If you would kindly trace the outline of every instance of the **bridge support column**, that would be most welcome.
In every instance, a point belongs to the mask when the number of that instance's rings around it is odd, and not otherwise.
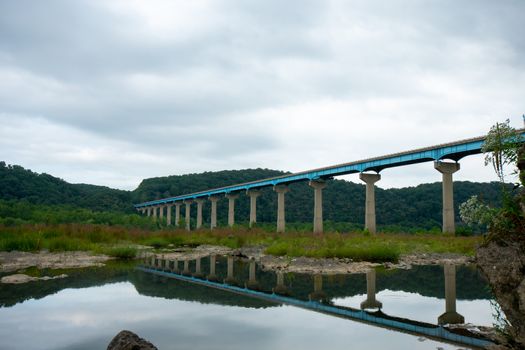
[[[188,260],[184,260],[183,263],[183,269],[182,274],[185,275],[190,276],[191,274],[190,270],[189,269],[189,262]]]
[[[281,271],[276,271],[277,282],[275,287],[272,290],[273,293],[284,295],[288,295],[290,293],[289,289],[285,286],[284,281],[284,273]]]
[[[200,229],[202,226],[202,212],[203,204],[205,200],[203,199],[196,199],[195,201],[197,204],[197,216],[196,229]]]
[[[252,189],[251,190],[247,190],[246,193],[250,198],[250,210],[249,227],[252,227],[255,223],[256,225],[257,217],[257,199],[261,194],[261,190]]]
[[[163,205],[159,205],[159,221],[163,221],[162,220],[164,216],[164,207]]]
[[[219,197],[214,196],[210,196],[209,199],[211,203],[211,207],[210,224],[210,229],[213,229],[217,227],[217,203],[219,199]]]
[[[460,163],[440,162],[434,162],[435,169],[442,173],[443,202],[443,225],[442,232],[455,233],[455,217],[454,212],[453,189],[453,179],[452,174],[460,169]]]
[[[186,230],[189,231],[191,230],[191,205],[193,202],[193,200],[184,200],[185,206],[185,222]]]
[[[203,276],[201,269],[201,259],[200,257],[196,259],[196,265],[195,274],[194,272],[193,277],[200,278],[204,277]]]
[[[322,191],[326,186],[326,182],[322,181],[310,181],[309,184],[310,187],[314,188],[314,220],[313,229],[314,233],[323,233],[323,210],[322,195]]]
[[[382,303],[376,300],[376,272],[373,268],[366,273],[367,289],[367,299],[360,304],[361,309],[374,309],[382,307]]]
[[[313,276],[314,280],[314,290],[313,292],[309,294],[309,299],[312,300],[321,300],[326,298],[326,294],[323,290],[323,279],[321,274],[317,274]]]
[[[227,194],[224,196],[228,199],[229,203],[228,220],[228,224],[231,228],[235,223],[235,200],[240,196],[237,194]]]
[[[175,203],[175,226],[178,227],[180,226],[180,209],[181,203]]]
[[[234,277],[234,257],[232,256],[228,256],[227,259],[227,277],[224,281],[224,283],[231,284],[235,284],[236,282],[235,278]]]
[[[152,214],[152,210],[151,209],[153,208],[149,207],[147,209],[147,215],[149,218]]]
[[[289,190],[289,188],[285,185],[276,185],[278,186],[274,186],[274,191],[277,192],[278,197],[277,202],[277,232],[280,233],[284,233],[286,224],[285,219],[285,195]]]
[[[455,265],[445,264],[444,266],[445,288],[445,298],[446,308],[445,313],[438,317],[438,324],[457,324],[464,323],[464,317],[456,312],[456,269]]]
[[[249,265],[249,277],[248,281],[245,285],[245,287],[250,289],[254,289],[256,290],[260,288],[259,284],[256,278],[256,263],[254,259],[251,259]]]
[[[168,226],[172,224],[172,206],[173,206],[172,204],[168,204],[166,207],[166,222]]]
[[[178,263],[178,259],[175,258],[173,262],[173,266],[172,271],[176,273],[177,273],[181,272],[179,270]]]
[[[207,277],[208,280],[211,281],[217,281],[216,270],[216,255],[211,255],[210,258],[210,271],[208,276]]]
[[[376,233],[376,224],[375,201],[375,183],[381,179],[381,175],[379,174],[360,173],[359,178],[366,183],[366,189],[365,212],[365,228],[371,233]]]
[[[152,216],[155,221],[157,217],[157,208],[158,207],[154,206],[152,208]]]

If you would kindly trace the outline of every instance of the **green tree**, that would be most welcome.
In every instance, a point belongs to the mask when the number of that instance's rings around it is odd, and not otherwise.
[[[516,166],[517,164],[519,150],[523,140],[520,133],[510,126],[510,122],[508,118],[504,123],[496,123],[489,131],[481,150],[485,155],[485,165],[492,164],[495,172],[501,182],[505,183],[505,173],[504,171],[506,166]]]

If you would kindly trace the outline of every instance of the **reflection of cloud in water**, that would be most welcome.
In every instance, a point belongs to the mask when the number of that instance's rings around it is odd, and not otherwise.
[[[445,312],[445,300],[433,297],[423,296],[419,294],[401,291],[394,291],[386,289],[376,293],[376,299],[383,303],[382,311],[387,314],[392,316],[408,318],[413,320],[437,324],[438,316]],[[492,326],[493,321],[491,304],[489,300],[456,300],[456,306],[457,312],[465,317],[465,322],[477,325]],[[366,299],[366,294],[349,297],[333,299],[333,302],[337,305],[359,308],[360,303]]]
[[[254,309],[149,297],[138,294],[131,283],[116,283],[99,287],[80,289],[67,289],[39,300],[32,300],[7,308],[0,309],[0,348],[13,349],[85,349],[104,348],[115,334],[124,329],[128,329],[151,341],[161,349],[184,348],[199,349],[219,348],[234,349],[313,349],[326,348],[328,344],[331,349],[348,349],[351,343],[353,348],[383,349],[387,343],[389,349],[434,349],[438,346],[448,349],[456,348],[431,341],[419,342],[416,337],[289,306]],[[383,296],[380,292],[377,297],[388,305],[387,297],[394,292],[386,291]],[[364,296],[343,299],[345,303],[350,299],[353,304],[359,303]],[[420,313],[427,312],[419,303],[415,302]],[[214,291],[210,290],[211,298]]]

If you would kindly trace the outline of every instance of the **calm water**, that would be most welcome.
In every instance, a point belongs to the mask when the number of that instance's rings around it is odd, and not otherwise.
[[[272,302],[137,270],[134,264],[113,263],[109,266],[69,272],[70,278],[30,283],[22,285],[2,285],[0,289],[0,349],[105,349],[112,337],[122,329],[129,329],[149,340],[161,349],[421,349],[459,349],[467,346],[453,345],[360,322],[293,306]],[[438,323],[438,317],[445,312],[445,285],[444,268],[439,266],[423,266],[408,270],[376,270],[375,276],[362,274],[354,275],[314,276],[295,274],[277,275],[271,272],[262,272],[257,266],[250,277],[250,262],[234,261],[229,272],[226,258],[217,258],[215,275],[220,282],[229,278],[230,285],[248,286],[270,295],[272,289],[280,285],[291,299],[305,302],[322,298],[324,305],[342,309],[359,310],[363,302],[368,301],[369,313],[384,317],[393,317],[408,322]],[[456,291],[456,310],[469,323],[489,326],[493,324],[493,310],[486,284],[473,267],[457,267],[455,271]],[[206,276],[210,271],[209,258],[201,260],[201,273]],[[192,273],[198,269],[194,260],[187,267]],[[375,281],[375,294],[369,289]],[[182,273],[184,266],[180,261],[178,265]]]

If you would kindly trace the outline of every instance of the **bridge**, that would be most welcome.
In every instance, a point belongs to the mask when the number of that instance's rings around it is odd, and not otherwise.
[[[276,271],[276,283],[272,288],[257,281],[256,264],[254,259],[249,260],[248,276],[242,280],[244,273],[234,273],[234,256],[227,256],[227,275],[223,282],[216,271],[217,255],[195,258],[194,270],[190,270],[190,261],[185,258],[181,261],[173,258],[154,256],[145,258],[143,265],[135,268],[140,271],[241,295],[274,303],[289,305],[386,329],[394,331],[428,338],[456,345],[466,345],[470,347],[483,348],[491,344],[490,340],[461,328],[457,330],[449,325],[462,324],[466,321],[456,310],[456,269],[454,265],[444,265],[445,289],[445,312],[438,317],[437,324],[428,323],[389,315],[382,312],[382,303],[376,299],[376,272],[373,268],[366,273],[366,298],[360,305],[360,309],[334,305],[323,289],[323,275],[319,274],[313,276],[313,285],[311,291],[308,295],[308,300],[304,300],[295,296],[291,286],[286,285],[283,271]],[[201,267],[201,259],[209,259],[209,271],[205,272]],[[183,268],[179,268],[182,262]]]
[[[426,162],[434,162],[434,168],[442,174],[443,202],[443,223],[442,228],[443,232],[455,233],[453,190],[453,173],[457,172],[460,168],[459,160],[469,155],[480,154],[486,136],[482,136],[473,138],[432,146],[351,162],[290,174],[186,194],[136,204],[135,208],[140,212],[146,215],[162,219],[166,211],[166,221],[167,225],[172,225],[172,208],[175,207],[175,226],[180,224],[180,205],[185,204],[185,220],[186,229],[190,231],[190,216],[192,203],[197,203],[196,229],[200,229],[202,225],[202,210],[204,201],[208,199],[211,203],[210,229],[217,227],[217,202],[222,195],[229,200],[228,225],[232,227],[235,223],[235,201],[241,192],[250,197],[250,209],[249,224],[251,228],[257,222],[257,198],[261,193],[260,189],[272,186],[277,195],[277,232],[285,232],[285,195],[289,190],[288,185],[295,182],[307,181],[314,191],[313,226],[314,233],[323,233],[323,215],[322,192],[330,180],[336,176],[359,173],[359,177],[366,185],[365,210],[365,229],[372,233],[376,233],[375,194],[375,183],[381,179],[380,172],[384,169]],[[523,140],[525,136],[525,128],[517,131]]]

